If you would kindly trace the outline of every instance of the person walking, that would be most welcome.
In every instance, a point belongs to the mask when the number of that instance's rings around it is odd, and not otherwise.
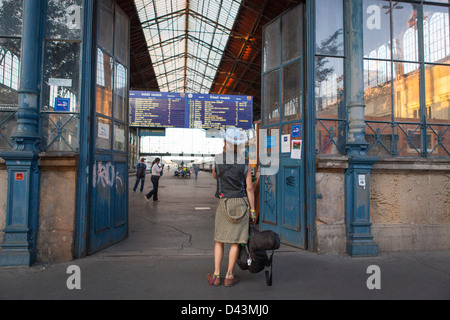
[[[239,281],[239,277],[234,272],[239,253],[239,244],[247,244],[249,232],[249,218],[255,221],[254,200],[254,195],[251,172],[248,161],[238,150],[238,146],[242,146],[247,140],[246,134],[236,128],[232,127],[222,132],[225,139],[223,153],[216,156],[214,167],[212,174],[217,181],[217,188],[216,195],[219,199],[219,204],[216,213],[214,238],[215,242],[214,251],[214,272],[205,275],[210,285],[218,286],[221,282],[221,265],[224,253],[224,243],[232,244],[229,251],[229,257],[227,273],[223,279],[226,287],[232,286]]]
[[[198,165],[194,165],[194,168],[193,168],[195,176],[195,180],[197,180],[197,176],[198,176],[199,169]]]
[[[139,164],[138,162],[136,169],[137,169],[136,174],[136,181],[133,189],[133,193],[135,192],[138,186],[139,182],[141,182],[140,192],[142,193],[143,191],[145,180],[145,174],[146,168],[145,159],[143,158],[142,157]]]
[[[164,165],[160,166],[160,158],[156,158],[152,165],[151,171],[152,175],[151,177],[151,181],[153,185],[153,189],[146,195],[143,197],[148,201],[150,200],[149,199],[153,197],[153,200],[159,202],[158,197],[158,190],[159,182]]]

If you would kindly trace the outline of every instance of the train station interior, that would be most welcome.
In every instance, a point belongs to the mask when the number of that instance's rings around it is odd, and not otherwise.
[[[355,0],[0,0],[0,203],[0,266],[32,265],[37,262],[69,261],[97,254],[118,255],[154,254],[158,250],[195,250],[195,254],[212,252],[217,183],[212,174],[215,156],[223,152],[224,132],[232,126],[242,130],[247,138],[243,153],[249,161],[253,177],[258,230],[270,230],[279,234],[284,251],[355,256],[375,256],[384,251],[450,250],[450,2],[446,0],[423,1]],[[152,189],[150,167],[157,157],[164,164],[159,203],[148,203],[143,196]],[[148,169],[143,192],[135,188],[137,166],[142,158]]]

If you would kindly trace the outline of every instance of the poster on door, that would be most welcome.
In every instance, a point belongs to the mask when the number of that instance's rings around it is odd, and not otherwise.
[[[291,148],[290,135],[288,134],[286,135],[282,135],[282,153],[289,153]]]
[[[294,159],[301,159],[302,147],[302,140],[294,140],[292,141],[291,158]]]

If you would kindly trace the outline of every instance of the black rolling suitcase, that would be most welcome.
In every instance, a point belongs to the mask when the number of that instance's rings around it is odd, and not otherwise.
[[[272,285],[273,255],[275,250],[280,247],[280,238],[278,234],[269,230],[260,232],[253,224],[250,224],[249,233],[249,240],[247,245],[241,245],[237,264],[243,270],[247,270],[252,273],[258,273],[265,269],[266,282],[268,286]],[[270,259],[267,253],[268,250],[272,250],[270,257]]]

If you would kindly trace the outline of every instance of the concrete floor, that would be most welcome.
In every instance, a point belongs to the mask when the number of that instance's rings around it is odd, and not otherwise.
[[[0,268],[0,299],[128,299],[196,301],[212,300],[231,301],[279,301],[328,299],[450,299],[450,252],[415,252],[381,253],[377,257],[365,258],[353,258],[343,255],[329,255],[315,254],[284,245],[274,254],[273,287],[265,284],[264,272],[255,275],[236,267],[236,273],[242,280],[232,288],[209,286],[205,278],[206,273],[213,271],[213,249],[214,215],[218,200],[214,197],[216,185],[210,173],[200,172],[198,180],[173,177],[172,172],[166,172],[160,183],[159,202],[146,202],[143,195],[152,188],[148,177],[143,193],[130,191],[129,238],[87,258],[61,263],[37,263],[33,267]],[[67,267],[77,265],[81,271],[81,290],[68,290],[66,283],[68,278]],[[381,289],[369,290],[366,283],[371,274],[366,273],[370,265],[379,266],[381,273]],[[225,254],[222,270],[226,272],[227,258]],[[130,190],[134,184],[134,177],[130,177]]]

